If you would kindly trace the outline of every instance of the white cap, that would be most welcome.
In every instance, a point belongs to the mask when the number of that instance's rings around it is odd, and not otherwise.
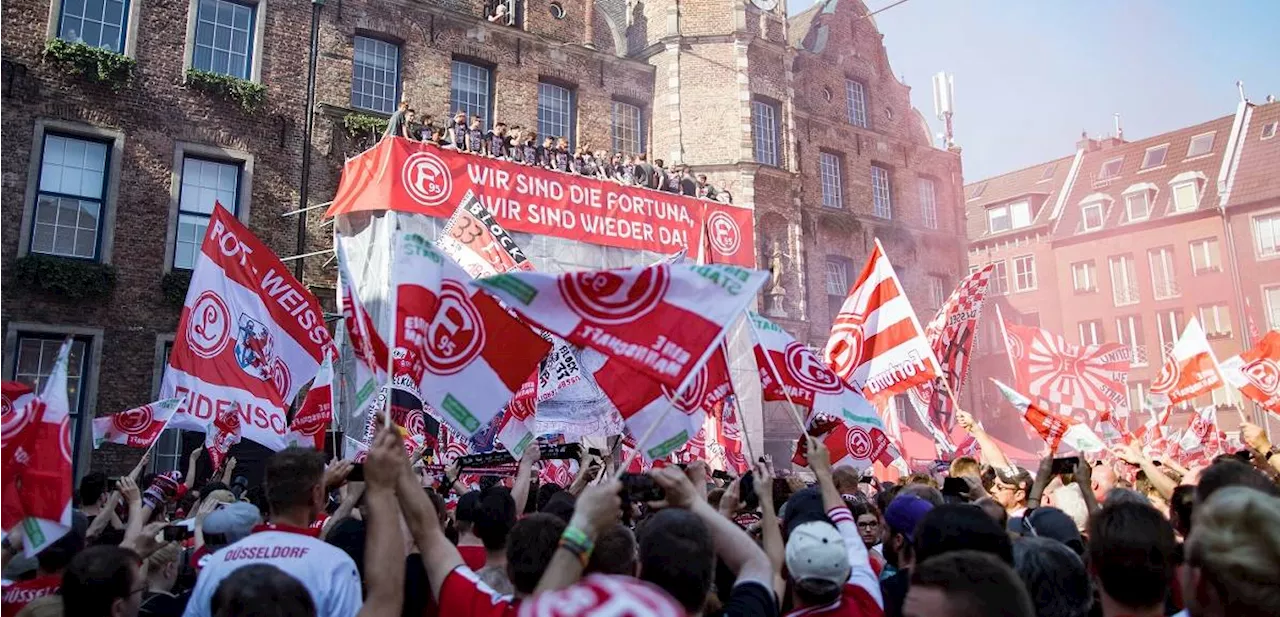
[[[810,579],[828,581],[842,586],[850,577],[850,567],[846,546],[842,537],[834,526],[824,521],[812,521],[798,526],[791,532],[785,551],[786,564],[791,578],[795,581]]]

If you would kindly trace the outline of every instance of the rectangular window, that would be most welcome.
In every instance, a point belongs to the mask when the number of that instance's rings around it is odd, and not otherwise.
[[[1018,292],[1033,290],[1037,288],[1037,281],[1034,256],[1028,255],[1014,258],[1013,260],[1015,268],[1014,290]]]
[[[397,45],[381,40],[357,35],[354,39],[353,72],[351,99],[353,107],[387,114],[396,110],[400,81],[400,49]]]
[[[838,315],[848,294],[850,285],[849,280],[849,261],[839,257],[828,257],[825,262],[826,272],[826,293],[828,302],[829,314],[832,320]]]
[[[1141,317],[1137,315],[1129,315],[1116,318],[1118,342],[1131,350],[1131,364],[1135,366],[1143,366],[1147,364],[1144,335]]]
[[[1262,292],[1266,314],[1266,327],[1269,329],[1280,329],[1280,286],[1264,287]]]
[[[1199,199],[1199,183],[1194,181],[1177,184],[1172,188],[1173,196],[1173,206],[1174,212],[1188,212],[1196,209]]]
[[[1113,293],[1113,302],[1116,307],[1137,304],[1140,300],[1140,296],[1135,261],[1132,255],[1121,255],[1109,257],[1109,264]]]
[[[1158,300],[1170,299],[1180,296],[1180,290],[1177,280],[1176,270],[1174,262],[1174,253],[1172,247],[1160,247],[1148,251],[1149,263],[1151,271],[1154,298]]]
[[[256,7],[223,0],[199,0],[198,7],[192,68],[247,80],[251,78],[253,38],[253,29]]]
[[[1253,228],[1255,240],[1255,246],[1259,258],[1266,258],[1280,256],[1280,214],[1271,214],[1253,218]]]
[[[873,192],[873,213],[877,218],[892,219],[891,187],[889,170],[872,164],[871,169]]]
[[[841,158],[836,154],[821,152],[819,159],[819,167],[822,192],[822,202],[824,207],[839,209],[843,207],[842,194]]]
[[[19,332],[17,337],[16,358],[11,379],[29,385],[39,394],[53,370],[60,349],[67,336],[59,334]],[[89,339],[74,338],[70,350],[67,369],[67,393],[71,416],[72,455],[78,452],[78,443],[80,411],[83,404],[83,384],[86,373]]]
[[[1208,338],[1229,338],[1232,332],[1229,308],[1226,304],[1213,304],[1199,307],[1199,317]]]
[[[612,138],[613,150],[629,156],[644,152],[644,144],[643,117],[641,107],[620,101],[612,101]]]
[[[1004,295],[1008,293],[1009,287],[1006,262],[1002,260],[995,263],[990,280],[990,292],[995,295]]]
[[[1092,202],[1082,206],[1082,215],[1081,226],[1083,232],[1092,231],[1102,228],[1104,220],[1104,208],[1102,202]]]
[[[1185,324],[1181,308],[1157,312],[1157,330],[1162,352],[1161,358],[1170,353]]]
[[[1149,192],[1144,190],[1125,195],[1126,213],[1126,221],[1138,221],[1147,219],[1150,213],[1149,202]]]
[[[58,37],[71,42],[83,43],[91,47],[103,48],[118,53],[123,53],[125,34],[127,29],[128,9],[126,0],[61,0],[62,4]]]
[[[852,80],[846,80],[847,104],[847,109],[848,121],[852,124],[864,128],[868,128],[865,89],[862,83]]]
[[[1143,381],[1128,382],[1128,402],[1130,410],[1135,412],[1140,411],[1146,408],[1146,396],[1149,390],[1149,386],[1147,382]]]
[[[1164,164],[1166,158],[1168,147],[1167,143],[1162,145],[1148,148],[1145,153],[1141,168],[1146,169],[1159,166]]]
[[[1010,230],[1012,227],[1008,207],[1006,206],[998,206],[987,209],[989,232],[993,234]]]
[[[1273,138],[1276,135],[1278,126],[1280,126],[1280,122],[1273,121],[1263,126],[1260,136],[1261,141]]]
[[[1205,273],[1222,271],[1217,237],[1191,241],[1189,245],[1193,273],[1197,275]]]
[[[44,136],[38,186],[30,248],[30,252],[84,259],[96,259],[106,191],[109,147],[106,143],[50,133]]]
[[[178,269],[193,269],[200,253],[200,249],[215,203],[219,203],[234,215],[239,203],[238,194],[241,165],[187,156],[182,161],[181,186],[179,199],[178,225],[175,243],[173,268]]]
[[[921,205],[922,221],[925,227],[931,229],[938,229],[938,223],[935,185],[933,181],[927,178],[920,178],[919,183],[920,201]]]
[[[451,68],[450,112],[465,111],[468,118],[479,117],[483,120],[483,126],[490,127],[492,98],[492,72],[487,68],[454,59]]]
[[[947,282],[945,277],[938,275],[928,275],[930,307],[935,308],[941,307],[947,299],[948,287]]]
[[[537,128],[539,134],[542,138],[551,137],[563,137],[568,140],[571,153],[575,146],[576,139],[574,127],[576,118],[575,109],[574,92],[567,88],[557,85],[539,81],[538,88]]]
[[[1187,153],[1187,158],[1193,157],[1209,153],[1212,149],[1215,133],[1211,132],[1199,135],[1193,137],[1190,142]]]
[[[1085,261],[1071,264],[1073,283],[1073,289],[1077,294],[1084,293],[1095,293],[1098,289],[1097,285],[1098,283],[1097,278],[1096,265],[1094,261]]]
[[[778,147],[779,142],[777,105],[755,99],[752,103],[752,122],[755,162],[775,167],[780,166]]]
[[[1078,325],[1078,331],[1081,345],[1098,345],[1103,341],[1104,337],[1102,323],[1100,320],[1081,321]]]
[[[1120,175],[1123,162],[1123,157],[1106,161],[1101,167],[1098,180],[1104,180],[1114,178]]]

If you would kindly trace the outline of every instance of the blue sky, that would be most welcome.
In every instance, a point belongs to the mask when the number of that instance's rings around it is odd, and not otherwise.
[[[1280,96],[1280,0],[910,0],[875,16],[894,72],[912,88],[913,104],[929,118],[936,134],[942,123],[933,119],[931,76],[941,69],[954,74],[956,95],[955,134],[962,149],[966,183],[1070,154],[1082,129],[1095,136],[1112,132],[1113,113],[1120,112],[1126,137],[1137,139],[1233,113],[1238,100],[1235,82],[1242,79],[1249,98],[1260,103],[1268,93]],[[812,6],[814,0],[790,0],[788,10],[793,14]],[[897,0],[863,0],[873,12]]]

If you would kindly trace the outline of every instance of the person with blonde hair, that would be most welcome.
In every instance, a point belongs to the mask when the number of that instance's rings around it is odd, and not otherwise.
[[[176,595],[172,592],[179,573],[182,550],[179,544],[171,542],[160,547],[144,560],[147,586],[138,613],[140,617],[164,617],[181,615],[186,606],[188,594]]]
[[[1196,506],[1192,531],[1184,548],[1186,561],[1180,575],[1186,610],[1177,617],[1212,617],[1274,614],[1280,604],[1280,538],[1280,498],[1247,487],[1228,487],[1215,492],[1208,500]]]

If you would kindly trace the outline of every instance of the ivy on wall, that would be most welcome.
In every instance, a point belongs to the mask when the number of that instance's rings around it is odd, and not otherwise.
[[[111,294],[116,282],[116,269],[113,265],[39,254],[30,254],[15,261],[14,268],[16,281],[21,289],[38,291],[62,299],[77,301],[105,298]]]
[[[225,97],[235,102],[247,113],[251,114],[257,111],[265,103],[266,89],[264,85],[247,80],[227,75],[194,69],[188,69],[185,76],[185,84],[194,89]]]
[[[81,76],[93,82],[107,85],[114,91],[122,90],[131,82],[137,61],[118,52],[81,43],[54,38],[46,41],[42,56],[59,66],[63,72],[70,75]]]

